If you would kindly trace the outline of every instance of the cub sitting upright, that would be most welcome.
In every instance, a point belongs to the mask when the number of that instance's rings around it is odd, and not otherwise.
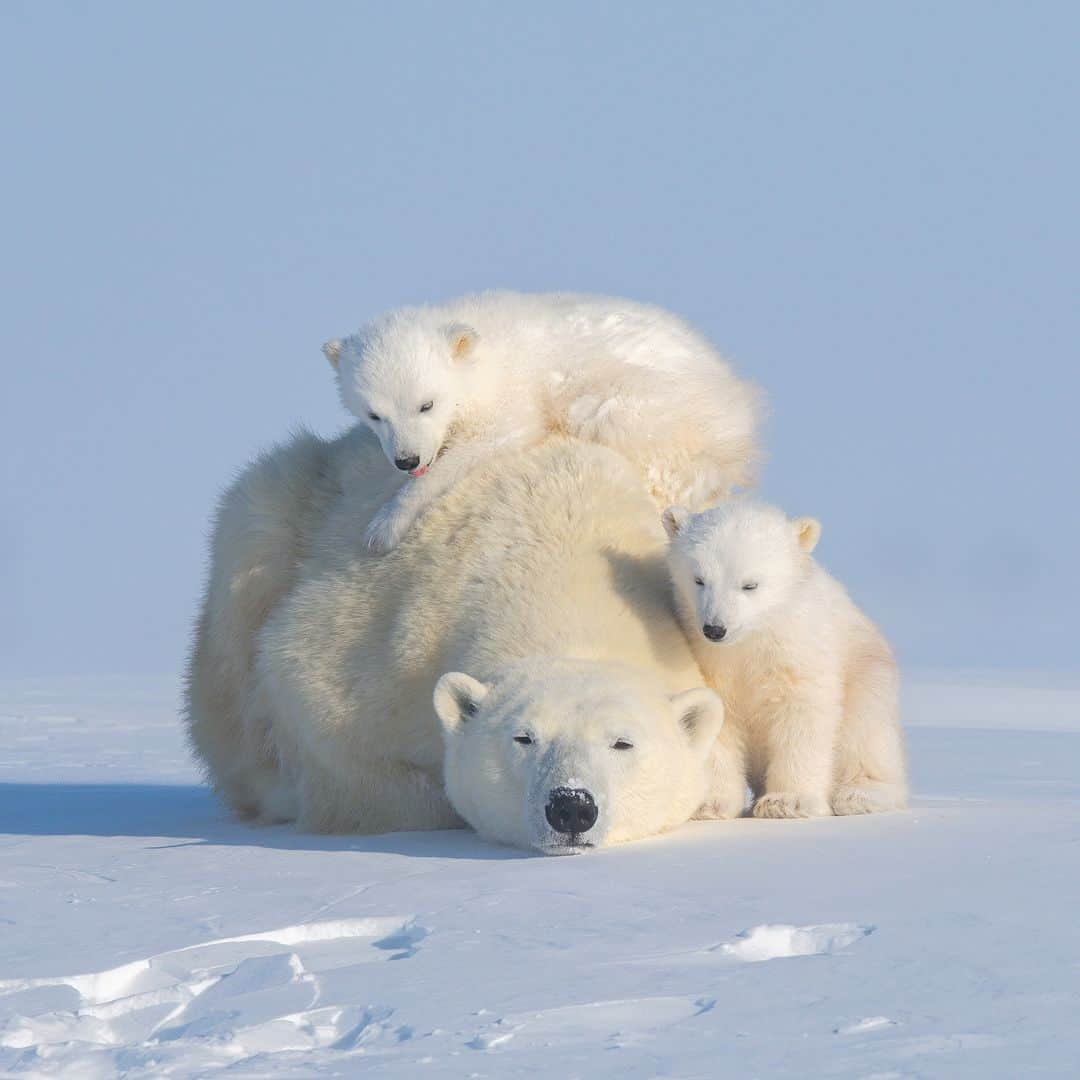
[[[904,743],[898,717],[898,671],[887,642],[840,585],[810,557],[820,535],[820,523],[807,517],[791,521],[779,509],[738,499],[727,505],[697,514],[672,506],[662,516],[670,539],[669,561],[681,619],[708,682],[722,694],[729,726],[738,732],[757,817],[788,818],[883,811],[905,807],[907,793]],[[725,797],[734,805],[743,794],[733,790]]]
[[[480,463],[494,460],[555,430],[615,450],[637,467],[660,508],[676,501],[700,509],[751,478],[756,452],[757,391],[737,376],[703,337],[664,309],[617,299],[574,295],[489,292],[430,307],[403,308],[383,316],[360,333],[325,344],[324,351],[336,372],[343,404],[376,434],[388,459],[411,478],[369,523],[364,539],[372,551],[390,551],[427,507]]]

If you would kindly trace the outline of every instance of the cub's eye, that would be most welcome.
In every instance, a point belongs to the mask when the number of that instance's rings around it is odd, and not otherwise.
[[[428,401],[420,406],[419,411],[420,413],[424,413],[430,411],[433,407],[434,401]]]
[[[625,739],[618,739],[613,743],[611,748],[615,750],[628,750],[633,749],[633,744],[629,741]]]
[[[526,734],[522,734],[514,737],[514,741],[520,745],[527,746],[532,745],[534,741],[532,737]]]
[[[706,584],[703,578],[699,576],[700,577],[695,577],[694,581],[697,586],[702,587]]]
[[[758,588],[758,582],[747,582],[742,585],[742,591],[752,591]]]
[[[373,412],[368,412],[368,418],[373,421],[377,422],[381,420],[381,417],[377,414]]]

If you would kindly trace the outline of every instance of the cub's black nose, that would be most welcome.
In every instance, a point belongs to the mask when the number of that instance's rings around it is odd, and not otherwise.
[[[420,462],[419,456],[416,455],[408,457],[400,457],[395,459],[395,464],[397,468],[403,471],[411,471],[417,468]]]
[[[598,816],[598,809],[591,794],[587,790],[559,788],[552,791],[545,809],[545,814],[548,822],[555,831],[565,834],[580,834],[589,831],[596,823]]]
[[[702,629],[705,636],[712,641],[720,641],[726,636],[727,630],[725,624],[705,624]]]

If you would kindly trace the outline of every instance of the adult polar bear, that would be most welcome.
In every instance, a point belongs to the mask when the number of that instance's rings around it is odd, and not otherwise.
[[[719,699],[707,689],[675,616],[665,559],[665,534],[640,476],[623,458],[603,448],[557,438],[478,468],[438,502],[394,552],[380,559],[365,552],[363,527],[402,480],[377,467],[379,448],[369,436],[355,432],[331,444],[305,435],[256,462],[224,495],[215,532],[211,573],[190,667],[187,702],[190,737],[215,786],[240,814],[271,820],[291,819],[312,830],[373,832],[455,826],[461,816],[491,839],[561,852],[658,833],[684,821],[724,790],[741,789],[741,777],[729,772]]]

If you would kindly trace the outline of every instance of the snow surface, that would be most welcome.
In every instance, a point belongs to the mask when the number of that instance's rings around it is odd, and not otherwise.
[[[938,675],[912,682],[905,696],[916,798],[910,813],[844,819],[694,823],[666,837],[565,860],[491,847],[468,832],[327,838],[235,824],[200,785],[175,717],[175,687],[166,682],[115,680],[0,685],[0,1074],[87,1077],[203,1076],[225,1067],[235,1076],[384,1075],[406,1077],[965,1077],[1074,1076],[1080,1055],[1080,688],[1076,684]]]

